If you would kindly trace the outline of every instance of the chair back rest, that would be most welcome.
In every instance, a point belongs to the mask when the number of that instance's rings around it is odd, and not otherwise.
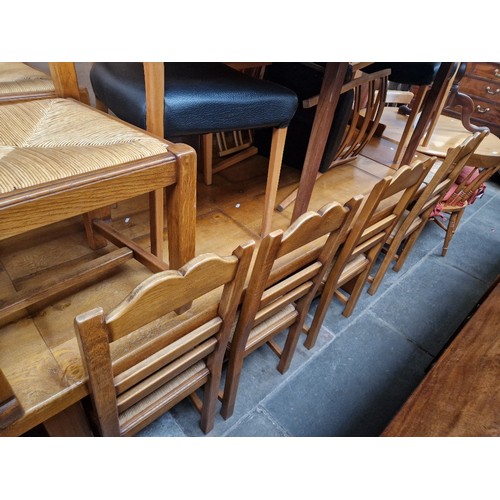
[[[330,203],[317,212],[307,212],[298,218],[286,231],[276,230],[269,234],[262,240],[244,296],[238,323],[236,335],[246,337],[252,328],[288,305],[302,298],[306,301],[311,301],[339,246],[345,238],[349,227],[362,201],[362,197],[358,196],[352,199],[343,206],[336,202]]]
[[[77,74],[74,62],[49,62],[49,66],[50,74],[54,84],[57,96],[64,98],[72,98],[77,100],[81,100],[81,96],[80,91]]]
[[[238,247],[229,258],[206,254],[196,257],[180,269],[161,272],[150,277],[136,287],[119,305],[106,315],[100,307],[80,315],[75,320],[75,327],[94,405],[103,435],[125,435],[151,417],[141,412],[132,412],[131,407],[145,399],[154,397],[153,393],[179,375],[187,373],[186,384],[191,383],[189,370],[197,363],[210,355],[221,368],[224,354],[251,260],[254,241]],[[163,402],[159,405],[167,410],[179,401],[177,393],[172,401],[165,399],[173,396],[159,394]],[[199,381],[202,386],[211,368],[208,364],[199,377]],[[200,305],[194,304],[189,310],[180,314],[174,312],[197,300]]]
[[[489,130],[480,132],[476,132],[473,137],[469,140],[467,151],[471,150],[469,154],[464,154],[464,160],[458,165],[450,188],[444,196],[442,201],[446,207],[461,207],[468,203],[472,203],[477,195],[483,190],[485,182],[500,168],[500,164],[482,167],[466,166],[467,161],[477,148],[479,144],[489,132]]]
[[[394,175],[383,178],[374,186],[366,198],[363,206],[359,212],[332,270],[332,280],[336,274],[340,275],[345,265],[351,260],[359,255],[364,254],[373,262],[387,239],[429,171],[434,161],[435,160],[417,161],[411,166],[401,166]]]
[[[390,70],[386,69],[372,74],[365,74],[343,85],[341,92],[343,94],[353,92],[353,101],[349,124],[345,131],[344,136],[332,163],[335,164],[343,163],[356,157],[371,139],[375,133],[379,125],[382,114],[384,110]]]
[[[405,220],[404,226],[408,229],[415,218],[420,217],[425,221],[434,208],[442,199],[445,195],[450,187],[456,180],[462,170],[479,145],[489,132],[487,131],[475,132],[475,134],[469,137],[458,146],[449,149],[441,164],[434,173],[430,172],[428,176],[429,178],[427,183],[414,203]]]

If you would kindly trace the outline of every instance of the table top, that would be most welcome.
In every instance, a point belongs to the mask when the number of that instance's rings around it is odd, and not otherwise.
[[[418,147],[417,151],[426,155],[433,156],[444,157],[449,149],[457,146],[463,142],[466,138],[470,137],[472,133],[464,128],[460,120],[454,118],[441,115],[438,120],[435,128],[428,145]],[[491,132],[481,143],[474,154],[469,161],[471,165],[482,167],[496,166],[500,161],[500,139]],[[386,127],[383,136],[392,140],[398,142],[408,117],[398,114],[396,107],[387,107],[384,111],[381,121]]]
[[[383,433],[384,436],[418,437],[429,436],[439,437],[446,436],[469,436],[473,437],[492,436],[500,436],[500,365],[498,361],[500,354],[500,339],[498,335],[500,328],[500,282],[489,294],[455,338]]]

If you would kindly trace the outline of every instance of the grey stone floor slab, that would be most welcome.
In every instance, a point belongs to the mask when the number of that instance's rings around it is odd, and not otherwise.
[[[159,436],[180,437],[185,437],[184,433],[170,413],[166,413],[165,415],[153,422],[148,426],[142,430],[136,435],[139,437],[155,437]]]
[[[435,356],[459,326],[467,314],[471,310],[487,289],[486,283],[448,264],[445,258],[431,256],[387,291],[373,306],[372,312],[385,321],[406,338],[416,343],[422,348]]]
[[[432,358],[390,328],[374,315],[368,313],[361,319],[354,322],[338,337],[262,403],[272,418],[293,436],[376,436],[381,432],[393,415],[424,376],[424,372]]]
[[[228,437],[286,437],[290,435],[279,425],[271,419],[269,415],[262,408],[257,408],[235,425],[226,435]]]

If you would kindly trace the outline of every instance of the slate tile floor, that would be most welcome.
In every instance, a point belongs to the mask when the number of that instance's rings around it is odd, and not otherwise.
[[[378,436],[424,376],[431,363],[500,272],[500,185],[497,179],[489,182],[484,196],[473,205],[468,207],[445,257],[440,256],[444,233],[433,223],[428,224],[401,271],[396,273],[390,269],[375,296],[363,294],[352,316],[345,319],[340,313],[341,305],[335,301],[331,305],[316,346],[310,352],[300,345],[288,374],[282,375],[275,369],[277,359],[265,345],[246,359],[234,415],[225,422],[218,413],[214,430],[207,436],[250,437],[307,436],[311,437],[342,436]],[[187,400],[142,431],[138,436],[204,436],[198,427],[199,415]]]

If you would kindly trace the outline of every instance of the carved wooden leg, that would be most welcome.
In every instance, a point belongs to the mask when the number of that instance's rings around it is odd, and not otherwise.
[[[446,254],[450,243],[455,233],[459,223],[463,215],[464,211],[463,209],[456,212],[451,213],[449,219],[444,242],[441,255],[444,257]]]

